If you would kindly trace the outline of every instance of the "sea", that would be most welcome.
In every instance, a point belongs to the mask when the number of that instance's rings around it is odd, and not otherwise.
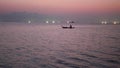
[[[0,68],[120,68],[120,25],[73,25],[76,27],[73,29],[65,29],[61,28],[61,25],[51,25],[31,24],[0,24]]]

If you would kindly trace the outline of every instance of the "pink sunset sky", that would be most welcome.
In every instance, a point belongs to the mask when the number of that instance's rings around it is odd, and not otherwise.
[[[47,14],[52,13],[83,13],[87,12],[100,13],[106,13],[110,12],[114,13],[116,12],[120,12],[120,0],[0,0],[0,13],[17,12],[26,12],[41,13],[49,13]]]

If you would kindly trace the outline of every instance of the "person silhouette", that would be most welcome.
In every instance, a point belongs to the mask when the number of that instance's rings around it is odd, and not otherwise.
[[[70,23],[70,28],[72,28],[72,25]]]

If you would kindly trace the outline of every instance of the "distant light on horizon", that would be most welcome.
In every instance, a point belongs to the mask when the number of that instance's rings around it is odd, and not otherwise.
[[[52,21],[52,23],[55,23],[55,21]]]
[[[113,21],[114,26],[115,25],[120,23],[117,21]]]
[[[103,22],[106,24],[107,24],[107,21]]]
[[[107,24],[107,21],[103,21],[100,23],[104,24]]]
[[[31,22],[29,19],[28,23],[30,24]]]
[[[49,23],[49,21],[46,21],[46,23]]]
[[[113,24],[117,24],[116,20],[115,22],[114,20]]]

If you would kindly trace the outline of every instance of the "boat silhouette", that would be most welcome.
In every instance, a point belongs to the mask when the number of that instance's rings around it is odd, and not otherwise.
[[[71,25],[69,26],[62,26],[63,29],[71,29],[76,28]]]
[[[68,25],[70,26],[62,26],[63,29],[71,29],[76,28],[71,25],[73,24]],[[74,23],[74,21],[70,21],[69,23]]]

